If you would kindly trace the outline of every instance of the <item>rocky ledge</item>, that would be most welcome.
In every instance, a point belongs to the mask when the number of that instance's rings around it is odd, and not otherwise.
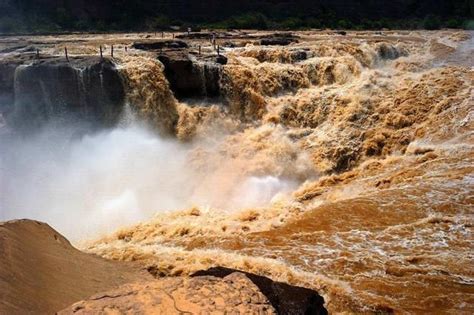
[[[40,59],[24,59],[4,60],[0,62],[0,111],[7,119],[11,126],[21,129],[39,127],[54,118],[82,120],[102,126],[109,126],[114,124],[120,116],[125,101],[125,90],[122,78],[114,63],[110,60],[91,56],[69,58],[69,61],[64,58],[52,57],[44,57]]]
[[[150,282],[127,284],[113,290],[95,295],[86,300],[78,302],[58,313],[62,315],[71,314],[103,314],[112,309],[119,314],[131,313],[138,314],[209,314],[213,313],[224,314],[273,314],[277,313],[265,295],[242,273],[233,273],[222,279],[210,276],[205,276],[193,278],[167,278]]]
[[[222,68],[222,64],[226,64],[228,59],[224,56],[209,56],[205,57],[195,56],[184,50],[170,50],[160,54],[158,58],[165,68],[165,75],[175,96],[179,98],[190,98],[217,97],[221,95],[220,86],[220,81]]]
[[[50,314],[57,312],[61,314],[102,314],[106,313],[167,314],[212,314],[327,314],[324,304],[324,300],[316,291],[273,281],[269,278],[225,268],[214,268],[199,272],[189,277],[155,278],[138,264],[110,261],[77,250],[63,236],[46,224],[28,219],[0,223],[0,248],[2,252],[0,259],[0,314],[23,314],[27,313]]]

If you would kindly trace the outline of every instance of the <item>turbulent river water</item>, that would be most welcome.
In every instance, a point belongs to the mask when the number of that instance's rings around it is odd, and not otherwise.
[[[228,49],[229,63],[223,67],[221,81],[225,101],[189,102],[176,100],[169,89],[160,63],[143,56],[119,56],[122,71],[129,81],[129,110],[123,114],[121,125],[110,130],[74,138],[70,129],[49,128],[29,139],[2,139],[1,163],[3,220],[27,216],[46,221],[76,241],[93,240],[79,243],[84,250],[112,259],[140,261],[160,276],[188,274],[212,266],[225,266],[265,275],[271,278],[315,289],[324,296],[329,312],[367,313],[378,312],[470,314],[474,313],[474,247],[472,234],[474,207],[474,154],[473,33],[444,31],[392,33],[387,35],[360,32],[335,39],[333,35],[307,32],[301,34],[300,42],[284,48],[249,46]],[[150,112],[166,126],[171,115],[179,115],[174,137],[160,138],[139,118]]]

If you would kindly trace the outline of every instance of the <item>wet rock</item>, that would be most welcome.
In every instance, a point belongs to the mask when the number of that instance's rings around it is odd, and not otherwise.
[[[118,313],[155,314],[211,314],[215,313],[222,314],[278,314],[269,301],[256,285],[245,275],[241,273],[232,273],[222,279],[218,277],[207,276],[188,278],[169,278],[146,282],[126,284],[116,289],[93,296],[86,300],[75,303],[57,314],[104,314],[109,310],[113,310]]]
[[[396,59],[402,56],[406,56],[407,52],[401,49],[398,49],[396,46],[388,45],[385,43],[380,43],[376,48],[377,53],[379,57],[379,58],[383,59],[390,60]]]
[[[221,64],[227,63],[227,58],[221,55],[217,59],[205,58],[199,60],[186,52],[176,51],[171,51],[162,54],[157,58],[162,62],[165,67],[165,74],[170,86],[176,97],[180,98],[201,97],[215,97],[220,95],[220,90],[219,83],[221,72]]]
[[[63,59],[55,58],[36,60],[29,64],[19,66],[15,69],[14,82],[14,109],[8,119],[10,124],[21,129],[34,129],[55,118],[68,121],[78,120],[85,121],[98,126],[108,126],[116,123],[123,108],[125,94],[122,79],[113,62],[107,59],[101,59],[97,57],[82,57],[80,58],[70,58],[70,63]]]
[[[302,61],[308,59],[308,52],[304,50],[298,50],[296,51],[292,51],[291,54],[291,59],[293,62]]]
[[[4,114],[6,115],[13,109],[14,95],[14,77],[16,68],[22,63],[20,62],[6,62],[4,63],[0,63],[0,114]]]
[[[227,41],[223,43],[222,46],[225,47],[230,48],[234,48],[238,46],[233,42],[231,41]]]
[[[139,42],[133,43],[132,47],[136,49],[142,50],[146,50],[148,51],[164,49],[166,48],[171,49],[181,49],[188,48],[188,46],[186,42],[178,40],[159,40],[161,41],[145,42]]]
[[[293,43],[297,43],[298,41],[297,39],[290,37],[283,37],[277,36],[279,37],[270,37],[264,38],[260,40],[260,44],[265,46],[274,45],[281,46],[285,46],[289,45]]]
[[[307,314],[324,315],[328,313],[324,306],[324,298],[315,291],[310,289],[294,286],[285,283],[277,282],[265,277],[243,272],[242,273],[246,275],[254,285],[256,285],[263,294],[269,301],[278,314]],[[232,269],[221,267],[217,267],[202,271],[197,272],[192,275],[198,277],[203,276],[209,276],[218,277],[226,279],[231,275],[238,271]]]
[[[263,45],[271,45],[286,46],[298,42],[298,36],[295,35],[291,33],[285,32],[283,33],[275,33],[260,39],[260,44]]]
[[[226,65],[228,61],[228,58],[223,55],[220,55],[216,57],[216,63],[223,65]]]
[[[176,35],[176,38],[181,39],[208,39],[212,38],[212,33],[206,32],[194,32],[187,34],[188,33]]]

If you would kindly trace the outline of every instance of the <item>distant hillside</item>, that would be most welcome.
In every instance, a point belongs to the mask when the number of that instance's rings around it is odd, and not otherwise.
[[[89,0],[0,0],[0,32],[30,31],[91,30],[134,30],[160,28],[172,24],[196,24],[210,26],[254,28],[277,27],[285,28],[324,27],[342,28],[423,27],[428,23],[428,28],[441,26],[462,27],[473,16],[474,0],[299,0],[245,0],[233,1],[211,0],[106,0],[101,1]]]

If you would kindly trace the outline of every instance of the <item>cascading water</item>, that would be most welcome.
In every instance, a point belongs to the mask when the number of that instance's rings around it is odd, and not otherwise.
[[[98,234],[118,229],[115,233],[83,244],[84,250],[112,259],[137,261],[163,275],[189,274],[213,266],[235,268],[314,289],[324,295],[330,312],[472,313],[474,309],[472,256],[473,103],[472,64],[465,51],[472,51],[472,45],[464,43],[466,33],[446,31],[377,35],[366,33],[335,39],[326,34],[306,32],[304,41],[285,48],[250,46],[230,50],[226,66],[197,62],[201,82],[216,82],[214,75],[218,70],[220,100],[206,106],[175,99],[162,63],[145,56],[120,56],[116,61],[124,81],[128,104],[118,126],[90,134],[72,137],[69,129],[48,129],[28,139],[1,137],[0,161],[2,220],[23,215],[46,220],[75,240],[98,238]],[[169,137],[158,136],[156,128]],[[210,88],[201,84],[201,93]]]

